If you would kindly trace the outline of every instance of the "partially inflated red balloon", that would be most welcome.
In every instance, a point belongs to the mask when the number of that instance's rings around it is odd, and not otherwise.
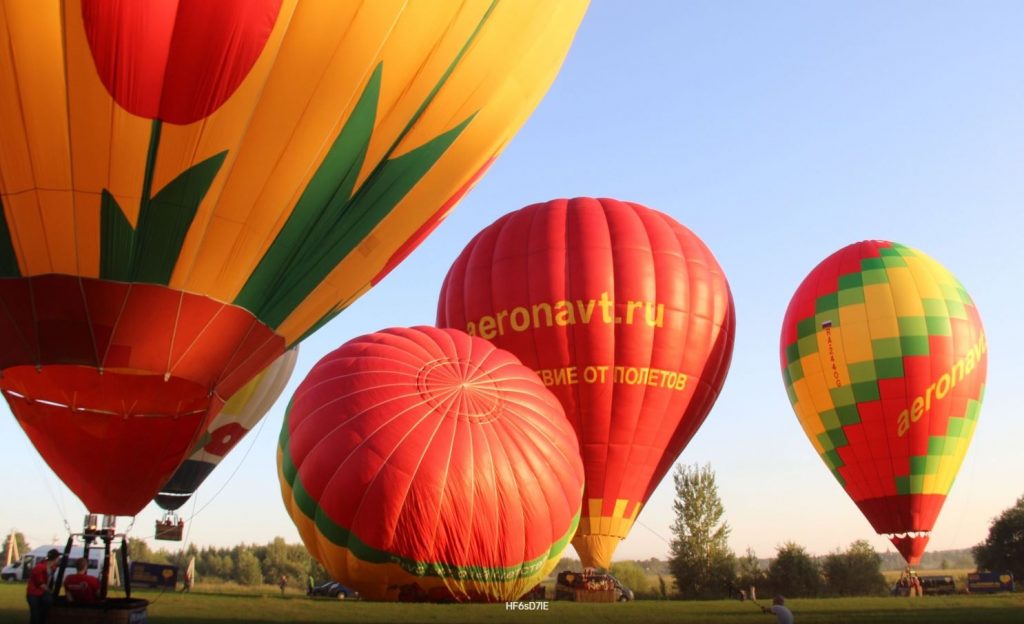
[[[631,528],[641,508],[706,417],[724,381],[731,357],[734,331],[734,308],[725,276],[710,251],[696,235],[666,215],[637,204],[608,199],[577,198],[532,205],[505,216],[478,234],[456,260],[445,280],[439,302],[438,325],[463,329],[510,351],[536,371],[561,402],[578,435],[586,473],[585,501],[579,530],[573,542],[584,564],[608,568],[614,549]]]
[[[285,504],[307,547],[333,577],[373,599],[414,599],[500,601],[515,600],[542,580],[555,566],[578,524],[584,475],[575,436],[557,400],[532,372],[511,354],[457,330],[423,327],[390,329],[354,339],[319,361],[296,391],[280,436],[278,467]]]

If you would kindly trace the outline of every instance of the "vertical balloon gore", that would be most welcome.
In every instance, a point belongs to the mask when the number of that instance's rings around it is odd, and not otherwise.
[[[609,568],[615,548],[629,532],[642,507],[707,416],[723,385],[732,353],[735,317],[727,280],[711,252],[695,234],[666,215],[641,205],[612,199],[573,198],[532,205],[503,216],[473,238],[454,263],[444,281],[438,307],[437,325],[465,330],[511,352],[539,374],[547,387],[557,396],[578,436],[586,473],[586,489],[580,527],[572,542],[585,566]]]
[[[987,342],[976,305],[955,277],[929,256],[909,247],[885,241],[864,241],[841,249],[819,264],[799,286],[788,308],[782,330],[780,359],[786,389],[800,423],[826,465],[877,532],[888,536],[910,565],[918,562],[966,452],[979,416],[987,367]]]

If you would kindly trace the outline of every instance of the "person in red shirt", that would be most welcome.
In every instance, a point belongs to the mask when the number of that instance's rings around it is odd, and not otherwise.
[[[40,560],[31,571],[27,586],[26,597],[30,610],[30,624],[43,624],[46,620],[49,607],[53,601],[53,595],[49,586],[49,575],[59,565],[60,555],[59,551],[55,549],[50,549],[45,560]]]
[[[65,579],[64,584],[68,597],[73,603],[80,604],[93,604],[99,601],[100,587],[99,581],[94,577],[87,574],[88,565],[88,561],[85,557],[77,559],[76,564],[77,573],[70,575]]]

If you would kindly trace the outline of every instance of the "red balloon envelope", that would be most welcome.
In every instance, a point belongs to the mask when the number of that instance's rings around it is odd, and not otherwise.
[[[706,417],[718,395],[731,359],[734,331],[734,308],[725,276],[712,254],[696,235],[666,215],[637,204],[608,199],[577,198],[532,205],[503,217],[479,233],[456,260],[445,280],[439,302],[438,325],[463,329],[510,351],[536,371],[561,402],[579,437],[586,475],[585,503],[574,545],[584,564],[608,568],[614,549],[631,528],[641,508]]]
[[[513,601],[539,582],[553,569],[577,527],[584,478],[575,435],[558,402],[534,374],[509,353],[457,330],[420,327],[389,329],[352,340],[319,361],[296,391],[281,433],[277,465],[285,503],[307,547],[333,577],[373,599]]]

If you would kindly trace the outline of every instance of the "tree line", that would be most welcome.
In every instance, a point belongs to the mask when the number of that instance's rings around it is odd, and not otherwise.
[[[275,584],[283,576],[303,587],[310,576],[319,583],[330,579],[327,572],[302,544],[289,544],[281,537],[277,537],[264,545],[252,544],[241,544],[231,547],[208,547],[200,548],[193,544],[176,551],[152,550],[144,540],[128,539],[129,558],[134,561],[175,565],[183,572],[191,559],[195,557],[195,571],[198,582],[234,582],[244,585]]]
[[[881,570],[903,568],[888,555],[884,558],[865,540],[856,541],[844,551],[837,550],[823,557],[813,557],[799,544],[792,541],[780,546],[765,566],[750,548],[743,557],[738,557],[730,550],[727,541],[730,530],[710,465],[677,465],[673,477],[676,493],[669,568],[682,598],[703,599],[736,596],[741,591],[755,586],[759,595],[782,594],[789,597],[884,595],[889,589]],[[988,539],[971,550],[946,552],[938,564],[938,568],[973,567],[976,561],[978,569],[1000,572],[1010,570],[1019,579],[1024,578],[1024,496],[993,522]],[[935,564],[924,559],[923,565]]]
[[[856,541],[844,551],[838,550],[823,557],[812,557],[803,546],[791,541],[777,548],[774,558],[762,559],[750,548],[739,558],[728,547],[729,528],[710,466],[677,466],[673,476],[676,491],[675,514],[669,560],[654,559],[614,562],[610,571],[639,597],[699,599],[731,597],[753,586],[762,597],[778,593],[790,597],[880,595],[888,590],[882,570],[902,569],[902,560],[897,553],[878,554],[866,540]],[[276,583],[283,574],[292,582],[304,583],[311,575],[317,583],[330,579],[326,571],[302,544],[289,544],[280,536],[265,544],[241,544],[231,547],[189,547],[175,551],[152,550],[144,540],[128,539],[129,557],[134,561],[176,565],[183,570],[195,556],[197,578],[202,582],[234,582],[245,585]],[[921,567],[942,569],[975,567],[996,572],[1011,571],[1016,579],[1024,579],[1024,495],[992,521],[987,539],[973,548],[925,554]],[[12,536],[19,552],[23,554],[31,549],[22,533],[13,530],[4,540],[5,545]],[[579,559],[563,558],[552,573],[582,569]],[[672,578],[678,590],[670,588]]]

